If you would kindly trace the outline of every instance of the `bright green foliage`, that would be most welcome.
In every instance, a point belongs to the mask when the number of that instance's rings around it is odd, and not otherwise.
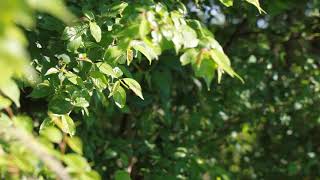
[[[319,63],[319,4],[318,0],[292,1],[279,0],[263,1],[253,0],[239,1],[231,0],[209,1],[161,1],[145,0],[135,1],[69,0],[64,3],[59,0],[5,0],[0,3],[0,179],[114,179],[119,180],[146,179],[314,179],[319,176],[319,145],[316,134],[319,129],[320,80]],[[228,78],[225,74],[236,79]]]
[[[222,3],[227,7],[233,6],[233,0],[220,0],[221,4]]]
[[[261,12],[266,13],[260,6],[259,0],[246,0],[247,2],[252,4],[257,7],[257,8],[259,11],[259,13],[263,13]]]

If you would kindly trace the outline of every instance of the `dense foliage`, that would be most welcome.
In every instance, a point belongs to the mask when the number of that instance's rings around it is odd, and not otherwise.
[[[157,1],[147,0],[133,1],[69,0],[64,4],[59,0],[2,0],[0,7],[0,178],[5,179],[115,179],[119,180],[140,179],[314,179],[319,177],[319,161],[320,145],[317,133],[320,127],[320,33],[320,2],[316,0],[272,0],[260,2],[256,0],[236,1],[231,0],[209,1]]]

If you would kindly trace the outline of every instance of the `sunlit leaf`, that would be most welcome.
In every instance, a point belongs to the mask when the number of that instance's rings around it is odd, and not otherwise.
[[[100,62],[96,63],[97,66],[101,72],[105,74],[114,78],[116,78],[116,75],[114,71],[113,70],[112,66],[111,66],[107,63],[103,62]]]
[[[141,41],[136,41],[136,40],[131,42],[131,46],[136,50],[142,53],[149,61],[151,63],[153,59],[157,59],[158,58],[157,54],[154,50],[152,46],[148,46],[145,42]]]
[[[256,7],[259,11],[260,15],[262,13],[265,13],[266,15],[266,13],[260,6],[259,0],[246,0],[247,2],[253,4],[255,7],[256,5]]]
[[[196,60],[198,53],[195,49],[188,49],[182,56],[181,54],[180,61],[182,66],[184,66],[191,63],[195,63],[196,61]]]
[[[133,59],[133,51],[131,49],[127,49],[127,57],[126,55],[127,59],[127,65],[129,66]]]
[[[82,37],[80,36],[76,38],[68,43],[67,46],[68,51],[73,52],[77,51],[78,47],[79,49],[82,43]]]
[[[79,154],[82,154],[83,153],[82,148],[82,143],[80,138],[76,137],[67,137],[66,140],[67,143],[70,148],[75,152]]]
[[[197,35],[195,31],[193,29],[186,25],[186,26],[181,27],[182,31],[183,44],[184,48],[193,48],[197,46],[199,42],[198,38],[197,40]]]
[[[221,0],[219,1],[227,7],[233,6],[233,0]]]
[[[140,85],[136,80],[129,78],[125,78],[121,80],[124,81],[124,82],[128,87],[130,89],[138,96],[142,99],[144,99],[142,94],[142,90]]]
[[[100,42],[101,40],[101,31],[100,27],[95,23],[97,22],[90,22],[90,29],[91,35],[95,38],[96,42]]]
[[[13,80],[10,80],[3,84],[0,84],[0,90],[2,93],[13,101],[17,107],[20,107],[20,103],[19,101],[20,97],[20,93],[19,89],[17,85]]]
[[[50,70],[49,68],[45,74],[45,76],[48,75],[55,74],[59,72],[59,70],[55,68],[50,68]]]
[[[66,133],[70,134],[71,136],[75,135],[76,128],[73,120],[70,116],[66,114],[67,115],[63,115],[61,119],[62,123],[62,130]]]
[[[226,72],[232,77],[236,76],[239,79],[243,82],[244,82],[242,78],[231,68],[230,60],[229,59],[224,53],[219,50],[215,49],[212,49],[210,52],[210,54],[212,58],[217,64],[218,66]]]

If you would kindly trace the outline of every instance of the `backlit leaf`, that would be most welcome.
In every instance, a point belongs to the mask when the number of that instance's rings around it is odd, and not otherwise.
[[[221,0],[219,1],[227,7],[233,6],[233,0]]]
[[[231,68],[230,60],[229,59],[224,53],[219,50],[215,49],[212,49],[210,52],[210,54],[212,58],[217,64],[218,66],[226,72],[232,77],[236,76],[239,79],[243,82],[244,82],[242,78]]]
[[[255,7],[256,5],[256,7],[259,11],[260,15],[262,13],[265,13],[266,15],[266,13],[260,6],[259,0],[246,0],[247,2],[253,4]]]
[[[181,54],[180,61],[182,66],[184,66],[190,63],[195,63],[196,61],[196,60],[198,53],[195,49],[188,49],[182,56]]]

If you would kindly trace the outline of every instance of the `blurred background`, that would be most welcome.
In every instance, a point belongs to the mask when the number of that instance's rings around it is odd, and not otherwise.
[[[175,56],[168,54],[164,55],[152,72],[147,72],[148,76],[137,74],[150,87],[144,90],[145,101],[139,101],[135,97],[129,104],[132,111],[120,116],[109,115],[110,127],[120,121],[124,124],[120,128],[127,129],[120,134],[111,135],[101,132],[101,136],[112,139],[117,138],[103,154],[113,156],[101,161],[101,157],[95,162],[109,162],[114,159],[125,163],[129,157],[137,157],[138,161],[135,165],[137,176],[143,176],[147,179],[161,179],[170,177],[175,180],[177,176],[183,179],[198,179],[200,173],[204,180],[216,178],[225,179],[319,179],[320,175],[320,75],[320,0],[269,0],[259,2],[267,14],[260,14],[254,7],[235,0],[232,7],[227,8],[217,1],[206,1],[197,6],[192,2],[186,2],[189,12],[188,16],[199,19],[208,26],[231,59],[232,66],[245,80],[244,84],[237,80],[224,76],[221,84],[213,83],[209,92],[204,83],[188,75],[192,73],[191,68],[181,68]],[[109,127],[103,132],[111,132]]]

